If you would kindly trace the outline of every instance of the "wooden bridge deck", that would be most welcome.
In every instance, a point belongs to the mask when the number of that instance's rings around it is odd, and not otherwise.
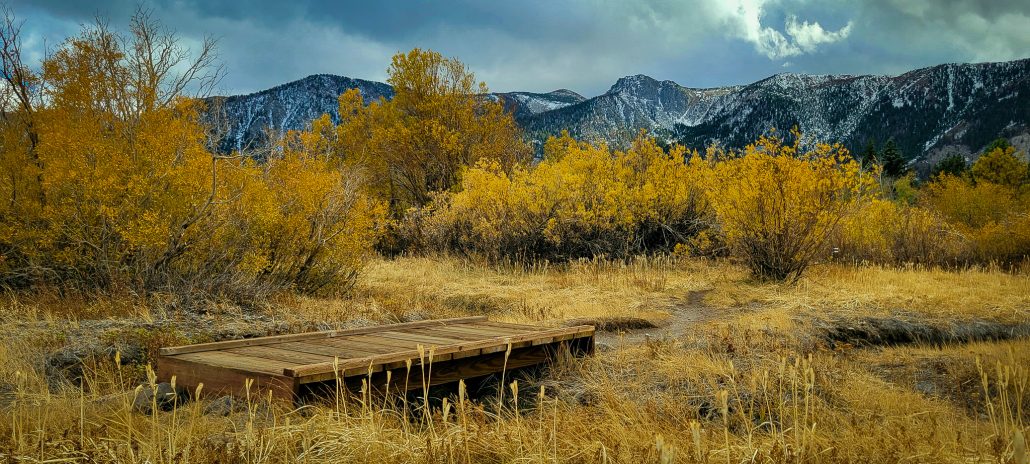
[[[349,384],[360,383],[362,379],[371,379],[374,385],[384,384],[390,371],[390,389],[417,389],[423,386],[423,365],[430,368],[429,384],[434,385],[496,373],[509,369],[529,366],[545,362],[564,346],[576,354],[592,353],[594,344],[594,326],[579,326],[555,329],[528,325],[493,322],[483,316],[413,322],[342,330],[304,333],[162,348],[156,364],[159,381],[169,381],[174,375],[177,384],[192,391],[202,382],[204,394],[241,393],[248,379],[252,380],[251,392],[268,391],[281,398],[295,398],[305,393],[341,380]]]

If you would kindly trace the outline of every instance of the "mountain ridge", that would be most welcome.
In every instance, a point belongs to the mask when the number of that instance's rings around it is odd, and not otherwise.
[[[749,84],[706,88],[685,87],[671,80],[658,80],[642,74],[620,77],[605,93],[588,98],[565,88],[545,93],[515,91],[490,93],[486,97],[503,103],[532,140],[538,143],[566,129],[575,137],[624,146],[642,128],[668,143],[681,143],[698,149],[714,144],[736,149],[774,128],[785,129],[796,126],[814,139],[841,143],[855,151],[873,140],[881,143],[892,137],[910,159],[927,164],[955,152],[970,158],[997,136],[1011,137],[1025,149],[1030,145],[1030,58],[1005,62],[949,63],[921,68],[896,75],[820,75],[788,72],[775,74]],[[266,128],[277,130],[301,129],[311,120],[326,112],[337,121],[336,96],[348,88],[358,88],[368,101],[392,97],[392,88],[383,83],[326,74],[317,74],[252,94],[211,98],[222,103],[229,117],[226,150],[267,142],[258,135]]]

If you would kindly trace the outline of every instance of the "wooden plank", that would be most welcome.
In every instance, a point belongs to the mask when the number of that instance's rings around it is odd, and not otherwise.
[[[264,358],[277,361],[300,365],[321,362],[331,362],[335,356],[331,356],[301,352],[281,348],[281,344],[267,345],[224,349],[219,351]]]
[[[380,333],[366,335],[347,337],[340,339],[334,339],[333,342],[338,344],[355,343],[367,344],[387,347],[390,351],[383,355],[408,352],[415,354],[407,359],[419,360],[417,350],[419,344],[423,345],[423,351],[425,356],[429,355],[430,351],[434,351],[434,359],[438,361],[452,358],[450,354],[436,354],[435,346],[447,346],[463,342],[463,340],[447,339],[432,339],[422,336],[415,340],[405,337],[394,337],[380,336]],[[366,369],[368,363],[364,363]]]
[[[443,355],[500,347],[500,351],[506,351],[508,343],[532,346],[536,344],[548,343],[559,338],[570,339],[580,337],[594,336],[594,326],[575,326],[566,328],[552,329],[528,334],[436,347],[433,362],[444,360]],[[354,359],[339,363],[339,367],[347,369],[375,364],[384,364],[394,362],[402,362],[408,359],[418,359],[417,349],[408,351],[370,357],[363,359]],[[302,381],[312,381],[311,378],[333,372],[333,363],[321,363],[304,366],[300,366],[284,369],[283,374],[292,377],[303,377]],[[547,340],[547,342],[534,343],[534,340]],[[318,380],[326,380],[324,377]]]
[[[271,391],[276,397],[289,398],[298,394],[301,384],[347,379],[349,385],[368,375],[385,380],[386,371],[393,372],[394,379],[402,379],[408,374],[410,388],[421,388],[422,369],[417,346],[422,345],[426,356],[433,350],[433,357],[424,361],[432,364],[432,385],[499,372],[502,368],[506,350],[511,349],[507,369],[544,362],[548,354],[566,344],[579,353],[592,353],[594,345],[594,328],[590,326],[551,328],[488,321],[484,316],[385,325],[337,331],[315,332],[177,347],[162,348],[158,361],[158,378],[167,381],[174,375],[178,385],[192,389],[203,382],[206,393],[241,392],[247,379],[254,379],[254,390]],[[406,367],[406,362],[412,362],[410,373]]]
[[[234,340],[161,348],[160,355],[172,355],[216,350],[269,344],[273,343],[338,337],[344,335],[373,333],[379,331],[394,328],[442,325],[486,320],[484,316],[419,321],[403,323],[338,330],[310,332],[302,333]]]
[[[198,385],[203,384],[201,396],[215,396],[229,394],[242,396],[246,394],[246,381],[251,378],[253,382],[250,392],[252,396],[260,395],[266,391],[271,391],[275,398],[290,399],[294,397],[298,385],[295,379],[279,375],[271,375],[230,368],[219,367],[187,360],[177,357],[157,356],[157,379],[161,382],[171,382],[172,377],[175,377],[176,385],[185,388],[194,394]]]
[[[512,336],[530,332],[529,331],[515,332],[508,329],[500,329],[487,327],[459,326],[449,326],[445,327],[438,327],[418,329],[400,329],[396,330],[405,332],[417,330],[421,333],[448,333],[453,335],[468,336],[476,336],[480,338],[494,338],[504,336]],[[534,331],[547,330],[539,328]]]
[[[379,343],[395,343],[394,352],[409,353],[395,361],[383,363],[366,362],[360,367],[352,368],[343,363],[341,376],[362,375],[367,374],[369,364],[372,364],[372,371],[377,372],[403,367],[408,359],[412,360],[415,366],[420,365],[417,350],[411,350],[411,345],[399,340],[378,339],[371,336],[360,336],[369,337],[372,342]],[[444,349],[438,348],[434,351],[433,363],[459,359],[481,355],[506,351],[508,347],[507,341],[513,337],[497,337],[484,339],[477,336],[476,339],[466,341],[465,345],[471,346],[478,342],[485,342],[483,348],[465,350],[451,353]],[[523,337],[511,343],[512,348],[516,349],[575,338],[573,333],[550,337],[538,335],[530,339]],[[424,346],[424,354],[428,357],[430,346]],[[334,343],[344,343],[343,339],[330,341]]]
[[[546,327],[537,326],[521,324],[503,322],[491,321],[483,319],[485,320],[471,321],[463,326],[480,327],[487,327],[501,329],[505,329],[523,332],[536,331],[550,329]]]
[[[434,364],[428,382],[429,386],[437,385],[502,372],[502,370],[510,370],[540,364],[551,358],[556,350],[554,346],[541,345],[512,351],[506,363],[503,352],[479,356],[473,358]],[[412,372],[419,375],[415,378],[409,378],[408,385],[409,389],[418,389],[422,388],[421,372]],[[398,377],[403,379],[403,375]]]
[[[431,386],[498,373],[505,371],[544,363],[553,358],[558,351],[564,349],[562,344],[548,344],[513,350],[506,362],[504,352],[479,356],[472,359],[434,363],[429,373],[428,385]],[[390,385],[391,391],[400,391],[407,385],[408,390],[418,390],[423,388],[423,371],[415,366],[409,371],[404,367],[389,369],[392,378]],[[381,391],[386,383],[386,371],[373,373],[370,380],[373,386]],[[349,388],[356,389],[367,376],[363,375],[344,379]],[[585,344],[570,342],[568,348],[574,352],[581,354],[585,353]],[[592,337],[575,339],[584,341],[591,340]],[[310,384],[303,384],[300,388],[304,391],[304,386]]]
[[[330,346],[342,347],[342,349],[355,348],[359,350],[372,351],[376,354],[386,354],[402,350],[409,350],[415,348],[415,344],[396,339],[379,337],[375,335],[356,335],[327,340],[322,342]]]
[[[434,329],[472,333],[495,334],[500,335],[511,335],[543,330],[547,330],[550,328],[542,327],[538,327],[531,330],[519,330],[508,328],[502,328],[478,325],[466,324],[458,325],[436,326],[432,329]],[[396,331],[411,331],[416,329],[401,328]]]
[[[443,346],[463,342],[461,338],[435,336],[421,333],[409,333],[393,331],[385,331],[374,334],[375,337],[382,338],[392,339],[410,343],[410,346],[413,348],[420,344],[427,349],[431,346]]]
[[[359,358],[380,354],[384,354],[393,350],[385,349],[376,349],[379,347],[364,347],[358,348],[346,346],[339,346],[322,341],[318,344],[306,342],[290,342],[272,345],[268,346],[280,347],[295,351],[341,358],[342,359]]]
[[[341,363],[355,359],[367,360],[376,357],[385,356],[400,352],[406,352],[415,353],[410,357],[405,359],[413,359],[416,365],[418,361],[417,345],[407,341],[376,337],[372,335],[361,335],[321,341],[322,343],[333,344],[344,348],[360,344],[365,349],[381,349],[381,351],[372,355],[361,357],[353,357],[346,359],[340,358]],[[361,375],[367,373],[370,363],[373,372],[377,372],[390,367],[380,363],[373,363],[366,361],[359,366],[353,366],[346,364],[341,369],[340,376]],[[450,359],[450,355],[435,356],[435,359]],[[427,357],[431,348],[430,346],[424,346],[424,351]],[[404,366],[404,361],[398,361],[394,367]]]
[[[499,336],[495,334],[490,334],[478,333],[460,330],[455,327],[441,328],[435,327],[433,328],[428,328],[420,329],[420,333],[433,336],[438,336],[456,339],[466,341],[493,338]],[[397,331],[401,331],[406,332],[412,329],[401,329]]]
[[[221,351],[207,351],[209,352],[187,353],[174,356],[181,359],[198,363],[269,374],[281,374],[283,369],[292,368],[298,364],[292,363],[287,363]]]
[[[383,346],[389,346],[393,352],[412,352],[416,354],[405,358],[418,360],[417,345],[422,344],[426,357],[432,348],[483,340],[490,340],[497,337],[480,335],[469,338],[459,337],[451,335],[445,338],[419,333],[406,333],[402,336],[391,333],[378,333],[366,335],[345,337],[331,341],[341,345],[348,343],[365,343]],[[434,362],[451,359],[453,355],[434,350]],[[421,332],[429,328],[420,328],[418,329],[404,329]],[[398,361],[399,365],[404,363]]]

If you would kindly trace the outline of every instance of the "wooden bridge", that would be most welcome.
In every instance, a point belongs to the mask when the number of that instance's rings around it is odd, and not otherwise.
[[[552,358],[558,350],[568,348],[574,355],[592,353],[594,345],[594,326],[551,328],[489,321],[484,317],[432,320],[341,330],[303,333],[162,348],[156,364],[159,381],[170,381],[174,375],[177,385],[193,391],[200,383],[204,394],[240,394],[248,380],[252,380],[251,392],[271,391],[275,397],[292,399],[328,387],[334,387],[339,380],[352,387],[367,378],[374,385],[385,385],[388,371],[391,379],[389,388],[393,390],[423,388],[423,374],[429,374],[428,385],[435,385],[497,373],[503,370],[541,364]]]

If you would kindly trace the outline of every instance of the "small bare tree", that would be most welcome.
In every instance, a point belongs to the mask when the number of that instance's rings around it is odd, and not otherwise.
[[[205,37],[197,51],[181,47],[181,38],[173,31],[167,29],[154,19],[148,10],[138,9],[130,21],[130,37],[122,46],[126,52],[127,67],[130,71],[134,86],[138,93],[137,104],[140,110],[168,107],[175,99],[184,96],[200,98],[209,96],[224,75],[224,67],[217,54],[217,41],[211,36]]]
[[[36,122],[36,111],[41,101],[44,84],[40,75],[34,72],[25,63],[22,56],[21,39],[21,30],[22,22],[18,21],[12,9],[5,6],[2,10],[3,18],[0,24],[0,72],[3,80],[0,92],[0,115],[5,124],[17,124],[21,126],[28,141],[27,150],[28,159],[36,167],[37,197],[41,205],[45,204],[46,198],[42,188],[44,167],[37,150],[39,142],[39,134]]]

